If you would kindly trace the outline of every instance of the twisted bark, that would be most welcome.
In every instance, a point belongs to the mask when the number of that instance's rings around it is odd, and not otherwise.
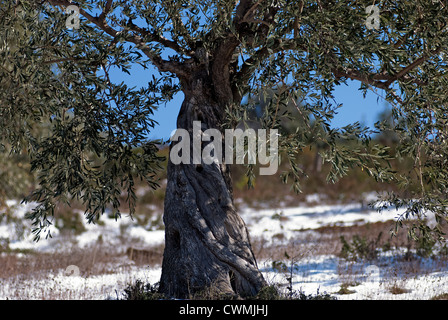
[[[247,226],[234,208],[229,166],[224,163],[200,164],[180,164],[176,165],[169,161],[164,213],[165,233],[165,247],[160,285],[160,291],[166,295],[181,298],[189,297],[200,291],[213,287],[214,292],[226,295],[238,295],[242,296],[255,295],[266,283],[257,266],[256,260],[252,251]],[[222,109],[211,97],[211,88],[201,78],[190,82],[178,119],[178,127],[189,131],[192,142],[193,130],[193,121],[200,121],[202,125],[202,132],[210,128],[220,129],[223,117]]]

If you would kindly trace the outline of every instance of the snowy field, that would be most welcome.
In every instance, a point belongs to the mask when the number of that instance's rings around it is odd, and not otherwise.
[[[342,205],[313,205],[318,199],[309,198],[309,203],[303,203],[296,207],[257,210],[240,205],[242,217],[247,223],[254,244],[254,252],[261,248],[275,248],[280,254],[275,257],[263,256],[258,259],[259,266],[269,284],[275,284],[287,292],[289,286],[306,294],[327,293],[339,299],[429,299],[448,294],[448,277],[447,258],[419,257],[410,261],[403,259],[407,248],[396,248],[380,251],[374,259],[349,260],[338,256],[339,251],[318,253],[317,247],[324,242],[326,235],[321,228],[334,226],[343,227],[391,221],[400,213],[395,210],[379,213],[360,204]],[[54,228],[51,239],[42,239],[37,243],[33,242],[28,221],[23,222],[24,213],[30,208],[9,200],[10,209],[7,220],[4,216],[0,224],[0,273],[0,299],[116,299],[122,298],[124,288],[138,279],[146,283],[156,283],[160,277],[161,269],[159,263],[137,264],[125,253],[130,247],[148,250],[152,248],[163,248],[164,233],[149,222],[144,226],[124,216],[118,221],[104,217],[103,223],[93,225],[85,224],[85,230],[79,235],[67,235]],[[107,263],[99,257],[109,256]],[[43,262],[37,264],[31,257]],[[17,271],[18,266],[23,268],[23,272]],[[89,251],[89,255],[81,253]]]

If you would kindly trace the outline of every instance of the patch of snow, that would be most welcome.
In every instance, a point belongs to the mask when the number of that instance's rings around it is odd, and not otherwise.
[[[165,238],[165,232],[164,230],[160,230],[148,231],[144,228],[142,227],[134,227],[129,230],[129,234],[131,237],[140,239],[143,243],[154,245],[159,245],[164,244]]]
[[[244,209],[241,214],[248,226],[251,236],[264,238],[266,240],[274,240],[276,235],[283,234],[282,238],[286,241],[294,237],[298,231],[311,230],[326,226],[350,226],[362,223],[370,223],[382,221],[394,220],[397,215],[396,209],[386,210],[380,213],[372,209],[367,209],[361,204],[350,204],[348,205],[321,205],[310,207],[293,207],[277,209],[269,209],[257,210],[249,208]]]
[[[306,256],[295,261],[292,282],[294,290],[301,290],[307,294],[322,293],[326,292],[340,299],[428,299],[443,293],[448,293],[448,266],[434,268],[430,259],[422,260],[421,267],[423,272],[412,276],[398,272],[396,268],[399,264],[395,257],[404,253],[399,251],[382,252],[377,260],[372,261],[350,262],[333,255]],[[34,278],[26,275],[0,280],[0,299],[44,299],[48,298],[75,299],[96,299],[117,298],[117,292],[121,294],[126,286],[137,279],[154,284],[160,280],[161,266],[149,267],[137,267],[128,260],[110,268],[112,272],[99,275],[87,275],[82,273],[68,276],[63,270],[56,270]],[[314,229],[326,226],[347,226],[393,220],[404,211],[392,209],[379,213],[373,209],[367,209],[362,204],[301,206],[260,210],[247,207],[241,202],[241,215],[248,227],[251,237],[259,237],[273,244],[285,244],[305,231],[319,235]],[[112,246],[122,245],[123,239],[136,239],[136,243],[141,247],[164,244],[164,230],[150,230],[125,216],[117,220],[104,215],[98,224],[85,224],[86,231],[70,240],[82,249],[96,243],[100,240]],[[0,225],[0,239],[8,239],[10,249],[30,249],[40,252],[51,252],[57,250],[64,250],[69,244],[65,236],[52,226],[53,239],[42,239],[37,243],[32,240],[30,221],[23,221],[26,212],[31,209],[33,204],[21,204],[10,199],[7,204],[11,206],[11,216],[15,219],[14,223],[2,218]],[[288,275],[273,268],[273,260],[259,261],[259,267],[269,284],[281,284],[286,289]],[[317,202],[321,199],[318,195],[311,195],[307,202]],[[403,289],[403,294],[393,294],[393,285]],[[344,284],[351,294],[338,294]],[[373,199],[374,194],[367,194],[365,199]],[[369,273],[368,270],[378,271],[374,274]],[[53,292],[53,297],[48,297],[49,292]],[[287,267],[289,261],[283,261]],[[18,228],[17,221],[22,221]]]
[[[5,280],[0,279],[0,300],[11,299],[19,299],[34,300],[39,299],[94,300],[117,299],[123,298],[123,291],[129,284],[134,284],[136,280],[140,280],[144,283],[155,283],[159,281],[161,273],[160,267],[156,268],[141,268],[134,267],[108,274],[87,276],[83,275],[68,275],[62,270],[55,273],[50,273],[38,278],[23,278],[19,277]]]

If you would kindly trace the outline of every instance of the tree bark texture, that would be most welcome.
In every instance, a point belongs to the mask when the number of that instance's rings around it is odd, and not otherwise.
[[[180,298],[189,298],[201,291],[211,289],[216,294],[246,296],[255,295],[266,283],[257,265],[251,246],[247,227],[235,208],[233,202],[232,185],[229,166],[223,163],[202,164],[173,164],[169,159],[164,213],[165,235],[165,247],[159,291],[169,296]],[[202,132],[210,128],[221,129],[224,111],[213,96],[213,87],[207,82],[207,77],[199,76],[189,80],[187,90],[184,90],[185,96],[177,121],[177,127],[188,130],[192,141],[193,121],[201,121]]]

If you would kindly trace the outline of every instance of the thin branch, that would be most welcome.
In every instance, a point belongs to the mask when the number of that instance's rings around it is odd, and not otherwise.
[[[379,73],[371,73],[365,74],[358,70],[349,68],[348,69],[336,68],[333,71],[334,76],[337,78],[345,77],[354,80],[360,81],[371,86],[390,92],[399,103],[403,103],[402,99],[390,90],[390,85],[395,81],[400,80],[414,83],[421,86],[427,85],[427,82],[415,78],[406,74],[425,62],[430,56],[437,54],[441,51],[441,47],[437,49],[432,51],[428,54],[423,56],[404,68],[399,72],[394,75],[389,74],[384,71]],[[235,76],[238,81],[238,85],[247,81],[254,71],[259,63],[265,59],[271,54],[284,50],[295,50],[300,49],[306,51],[308,49],[299,46],[292,40],[281,42],[277,40],[274,46],[268,50],[267,46],[259,50],[248,59],[244,63],[239,72]]]
[[[176,74],[180,77],[185,76],[185,70],[182,65],[175,61],[168,61],[163,59],[158,55],[154,53],[140,36],[133,34],[135,35],[129,35],[125,37],[125,40],[134,43],[144,54],[148,56],[156,67],[162,72],[171,72]],[[83,16],[89,21],[97,26],[98,28],[114,38],[121,34],[120,32],[114,29],[108,25],[105,19],[107,14],[110,10],[112,1],[108,0],[106,4],[105,10],[97,18],[86,12],[83,8],[79,8],[79,13]],[[61,6],[66,7],[73,4],[67,0],[47,0],[52,5],[57,6]]]
[[[339,68],[333,70],[333,74],[338,78],[345,77],[353,80],[357,80],[369,85],[385,90],[390,89],[390,85],[397,80],[401,80],[411,82],[420,85],[427,85],[427,83],[418,79],[408,76],[407,73],[414,69],[418,66],[425,62],[431,55],[439,53],[441,49],[440,47],[439,49],[432,51],[430,55],[423,56],[404,68],[399,72],[394,75],[386,74],[385,72],[364,74],[357,70],[349,68],[344,70]]]
[[[301,0],[299,4],[299,11],[300,17],[295,17],[294,20],[294,24],[293,28],[294,32],[294,38],[297,38],[298,36],[299,31],[300,27],[302,12],[303,12],[304,4],[303,0]]]
[[[138,32],[141,36],[146,37],[145,40],[149,42],[153,42],[151,41],[157,42],[163,45],[168,48],[172,49],[178,53],[182,54],[185,51],[182,47],[181,48],[177,42],[170,40],[166,38],[161,35],[154,32],[150,32],[148,29],[140,27],[136,25],[131,21],[129,21],[127,25],[127,27],[131,30],[135,32]],[[191,52],[186,53],[191,56],[194,54]]]
[[[252,23],[262,24],[268,27],[269,27],[272,25],[264,20],[258,19],[252,18],[254,19],[246,19],[241,22]]]
[[[190,33],[184,24],[181,18],[181,15],[178,11],[173,14],[171,14],[170,10],[167,10],[167,7],[164,6],[166,12],[174,27],[178,29],[180,34],[185,40],[190,48],[194,47],[196,41],[190,36]],[[162,1],[162,6],[166,3]]]
[[[235,18],[234,20],[237,25],[241,24],[245,17],[247,13],[251,11],[251,8],[256,7],[253,1],[249,0],[240,0],[238,6],[237,5],[236,10]]]
[[[244,15],[241,21],[241,23],[246,22],[247,19],[252,19],[248,17],[251,15],[253,15],[254,11],[258,6],[261,2],[263,0],[258,0]]]
[[[50,60],[44,61],[41,63],[46,64],[51,64],[63,62],[72,61],[85,61],[89,59],[80,58],[76,58],[70,57],[68,58],[62,58]]]
[[[110,96],[111,96],[114,103],[115,103],[116,107],[120,109],[120,105],[116,99],[115,95],[113,95],[113,89],[111,88],[112,84],[111,79],[110,81],[109,70],[110,66],[108,67],[106,67],[104,63],[101,63],[101,66],[105,74],[107,82],[107,84]],[[111,107],[112,109],[112,106],[110,104],[110,100],[108,100],[110,108]],[[119,111],[122,112],[122,110]]]
[[[348,78],[353,80],[357,80],[369,85],[380,88],[387,91],[388,87],[385,82],[374,80],[374,76],[377,74],[371,74],[367,75],[363,74],[357,70],[353,69],[348,69],[344,70],[340,68],[338,68],[333,70],[333,73],[336,78],[340,78],[343,77]]]
[[[403,103],[403,101],[400,96],[399,96],[394,92],[396,91],[390,91],[390,95],[391,93],[393,97],[397,100],[400,105],[404,104]]]
[[[111,8],[112,4],[112,0],[108,0],[105,6],[105,7],[104,11],[100,14],[99,18],[104,24],[107,15],[110,13]]]
[[[241,68],[237,73],[235,77],[239,83],[243,83],[247,81],[253,72],[255,67],[271,54],[277,53],[281,51],[294,50],[301,50],[306,51],[306,48],[299,45],[295,39],[291,39],[287,40],[276,39],[270,47],[266,46],[263,47],[257,51],[249,58],[244,62]]]
[[[419,26],[415,29],[413,29],[408,32],[401,38],[395,43],[393,47],[396,49],[398,49],[408,40],[411,35],[417,33],[418,29],[419,31]]]
[[[426,54],[421,57],[406,67],[404,68],[385,83],[389,88],[390,84],[397,80],[401,78],[405,75],[425,62],[431,57],[431,56],[439,54],[442,49],[440,46],[438,49],[433,50],[428,54]]]

